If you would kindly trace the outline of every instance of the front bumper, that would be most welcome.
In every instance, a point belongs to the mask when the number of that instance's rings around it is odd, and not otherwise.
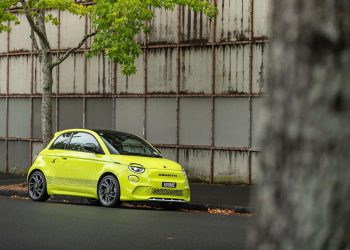
[[[147,169],[144,173],[137,175],[139,180],[137,182],[129,180],[129,176],[127,177],[127,181],[124,182],[124,188],[122,187],[121,193],[121,197],[120,197],[122,201],[146,201],[169,202],[175,202],[186,203],[190,202],[190,189],[188,183],[187,178],[182,171],[166,170],[151,169]],[[163,182],[176,182],[176,188],[168,188],[162,187]],[[135,174],[130,172],[130,175],[135,175]]]

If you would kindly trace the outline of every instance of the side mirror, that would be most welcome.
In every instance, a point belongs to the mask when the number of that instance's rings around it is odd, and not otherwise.
[[[95,144],[91,143],[87,143],[83,145],[84,150],[88,152],[95,153],[97,153],[97,148]]]

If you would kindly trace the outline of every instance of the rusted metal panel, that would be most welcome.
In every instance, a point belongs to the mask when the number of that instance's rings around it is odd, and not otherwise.
[[[7,57],[0,57],[0,94],[6,94],[7,90]]]
[[[9,93],[12,94],[30,94],[31,86],[31,79],[32,75],[31,68],[32,67],[31,62],[31,56],[11,56],[9,59]]]
[[[251,152],[252,162],[252,174],[251,178],[252,184],[257,184],[258,180],[259,182],[260,172],[260,161],[261,153],[259,152]]]
[[[41,139],[42,137],[41,124],[41,107],[42,99],[40,98],[33,98],[33,111],[32,116],[33,114],[32,121],[33,125],[32,130],[32,135],[34,139]],[[57,131],[56,130],[56,102],[54,97],[52,100],[52,118],[53,132]],[[66,110],[68,111],[72,108],[70,108]]]
[[[217,22],[216,35],[218,41],[246,40],[247,40],[249,36],[248,32],[249,22],[248,18],[249,10],[248,12],[249,6],[249,1],[245,0],[222,0],[217,2],[217,6],[219,10],[219,14],[217,18]]]
[[[106,60],[103,56],[102,54],[99,55],[89,59],[87,59],[87,92],[90,93],[98,93],[102,94],[105,93],[106,85],[106,73],[105,68]],[[111,87],[109,87],[110,91]]]
[[[135,93],[139,94],[144,93],[144,76],[145,78],[144,64],[143,55],[141,55],[136,59],[135,64],[137,67],[137,71],[135,75],[129,76],[128,77],[123,75],[121,67],[118,64],[117,69],[117,93]]]
[[[32,142],[32,159],[34,159],[36,155],[38,155],[43,148],[43,144],[40,142]]]
[[[85,17],[81,18],[79,16],[73,15],[68,12],[61,12],[60,34],[60,47],[65,49],[77,46],[85,34]]]
[[[116,78],[116,73],[115,69],[116,67],[113,61],[109,60],[106,58],[105,57],[104,68],[104,78],[105,78],[104,82],[104,86],[103,93],[114,93],[114,86]]]
[[[196,181],[204,182],[208,182],[209,181],[210,173],[210,152],[209,150],[187,149],[180,149],[179,152],[179,160],[180,164],[184,167],[186,172],[189,179]]]
[[[9,100],[9,109],[8,134],[9,137],[18,138],[30,138],[30,99],[26,98],[12,98],[10,99]]]
[[[247,147],[248,147],[249,123],[249,105],[248,98],[215,98],[215,146]]]
[[[149,35],[149,43],[175,43],[176,41],[176,25],[177,15],[176,10],[172,11],[170,10],[159,9],[155,9],[154,12],[154,17],[151,22],[151,31]]]
[[[116,109],[115,107],[116,112],[115,116],[116,120],[115,122],[116,126],[116,130],[128,132],[137,134],[142,137],[144,128],[143,124],[144,116],[144,98],[117,98],[116,101]]]
[[[112,105],[113,103],[111,98],[87,98],[86,101],[86,127],[92,129],[112,129],[112,109],[113,109]]]
[[[211,48],[201,47],[196,48],[182,48],[182,63],[181,82],[180,91],[186,93],[211,93]]]
[[[202,12],[195,12],[186,7],[182,7],[182,16],[181,29],[182,31],[181,36],[182,34],[181,40],[183,41],[200,42],[200,43],[208,41],[210,36],[210,22],[206,15]],[[175,24],[174,22],[174,26],[175,28]]]
[[[115,68],[113,62],[105,57],[101,54],[95,57],[86,59],[87,76],[87,90],[86,90],[88,94],[110,94],[112,93],[115,75],[114,74]]]
[[[152,49],[148,51],[148,75],[147,88],[149,93],[176,93],[176,49],[172,48],[166,48],[164,49]]]
[[[6,99],[4,98],[0,98],[0,129],[0,137],[6,137],[6,122],[7,122],[5,118],[6,118]]]
[[[9,51],[8,50],[8,34],[7,32],[4,32],[0,33],[0,53],[5,52]]]
[[[37,56],[33,56],[36,58],[32,61],[34,62],[33,67],[34,67],[33,74],[33,93],[38,94],[42,94],[42,77],[41,62],[40,64],[39,59]],[[53,70],[53,85],[52,89],[53,93],[57,93],[57,73],[58,69],[56,66]],[[53,56],[53,59],[56,60],[57,56]]]
[[[167,144],[176,144],[176,98],[147,98],[147,111],[146,124],[147,138],[150,142],[154,143]]]
[[[86,20],[87,24],[87,33],[91,33],[95,31],[95,29],[93,29],[90,18],[88,17],[86,17],[87,21]],[[94,40],[94,36],[89,38],[88,38],[85,44],[86,46],[86,47],[90,48],[92,45]]]
[[[84,93],[84,74],[85,70],[84,65],[85,59],[85,55],[80,53],[75,53],[69,57],[60,65],[59,72],[59,92],[62,93]]]
[[[211,107],[210,109],[211,101],[209,98],[181,98],[180,101],[180,114],[179,121],[180,119],[179,130],[179,144],[196,145],[210,145],[211,141]]]
[[[32,48],[32,43],[30,38],[31,30],[28,22],[24,14],[17,14],[17,16],[21,24],[20,25],[16,25],[12,22],[9,26],[13,29],[10,33],[10,38],[9,47],[10,51],[19,51],[17,52],[30,51]]]
[[[269,18],[271,6],[271,0],[255,0],[254,3],[254,33],[255,37],[266,37],[270,36],[270,22]]]
[[[262,125],[264,121],[264,117],[268,116],[266,115],[268,114],[264,114],[264,110],[262,108],[264,100],[263,98],[253,98],[252,101],[252,125],[253,123],[252,130],[252,147],[257,149],[261,149],[261,144],[260,140],[262,136]]]
[[[214,151],[214,166],[215,164],[214,173],[214,183],[238,184],[247,184],[247,177],[248,173],[247,169],[248,163],[248,152],[224,151]]]
[[[33,101],[33,115],[32,119],[33,125],[32,132],[33,138],[41,139],[42,135],[41,130],[41,98],[34,98]]]
[[[81,98],[60,98],[59,103],[59,120],[58,129],[60,130],[72,128],[82,128],[83,126],[83,122],[82,124],[83,118],[83,99]]]
[[[215,87],[216,93],[249,93],[249,46],[244,46],[241,45],[237,46],[221,46],[217,48],[216,57],[216,76],[215,74],[216,85]]]
[[[0,171],[1,173],[5,173],[6,172],[5,157],[6,157],[5,142],[2,140],[0,140]]]
[[[163,148],[157,147],[161,152],[162,156],[167,159],[169,159],[175,161],[176,161],[176,149],[170,148]]]
[[[260,94],[264,94],[265,90],[267,75],[268,49],[268,45],[264,44],[258,44],[253,46],[253,58],[254,58],[253,62],[252,83],[252,89],[253,93]]]
[[[8,173],[24,174],[26,173],[30,166],[30,146],[29,142],[21,141],[9,141],[8,144]]]

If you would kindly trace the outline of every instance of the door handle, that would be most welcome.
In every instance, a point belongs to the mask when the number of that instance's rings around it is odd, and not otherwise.
[[[63,157],[60,159],[67,160],[67,158],[65,157]]]

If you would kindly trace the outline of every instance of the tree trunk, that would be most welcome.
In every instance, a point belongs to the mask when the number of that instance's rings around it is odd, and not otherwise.
[[[52,72],[52,56],[50,50],[42,50],[41,68],[43,77],[42,78],[43,93],[42,98],[42,130],[43,146],[45,147],[49,142],[52,136],[52,87],[53,83]]]
[[[40,53],[41,68],[42,74],[42,85],[43,89],[42,100],[42,108],[41,112],[42,118],[42,130],[43,148],[50,142],[52,135],[52,90],[53,80],[52,76],[53,68],[53,62],[50,45],[47,38],[47,34],[45,24],[45,10],[39,10],[37,17],[37,24],[45,39],[41,38],[40,39],[41,48]]]
[[[268,94],[265,105],[266,112],[263,143],[264,147],[259,174],[261,178],[257,191],[257,222],[251,230],[248,244],[251,249],[350,249],[350,82],[350,1],[288,0],[273,0],[271,59],[268,81]]]

